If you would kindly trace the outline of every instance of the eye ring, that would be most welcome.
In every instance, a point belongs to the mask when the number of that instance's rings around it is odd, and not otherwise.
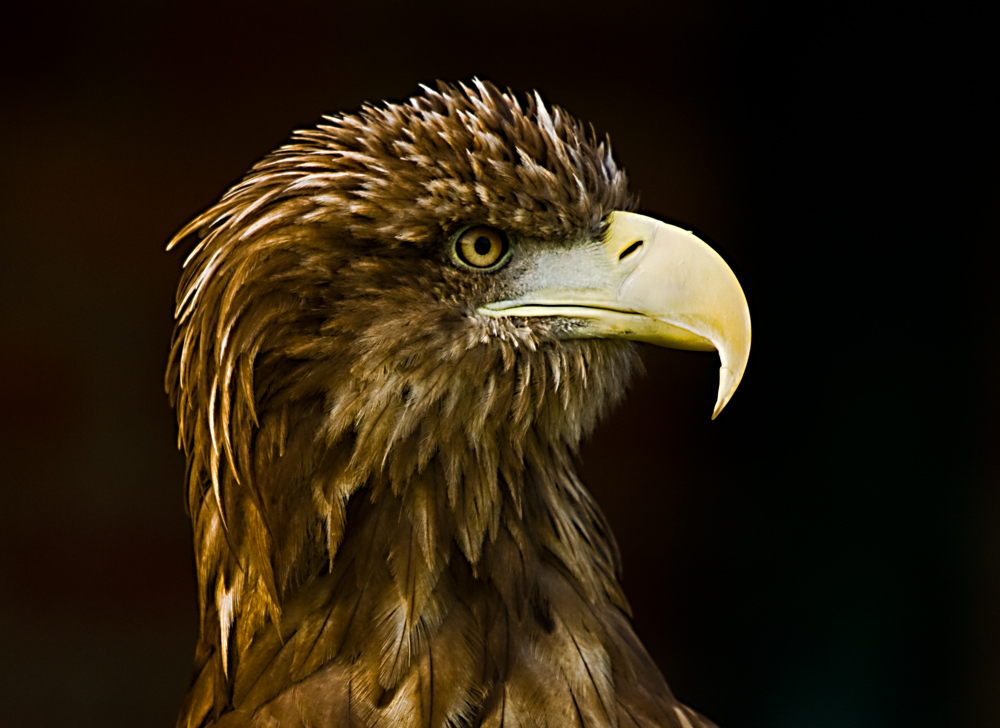
[[[456,236],[453,246],[453,253],[457,261],[466,267],[479,271],[495,270],[502,266],[509,259],[510,247],[506,234],[500,229],[484,225],[478,225],[463,230]]]

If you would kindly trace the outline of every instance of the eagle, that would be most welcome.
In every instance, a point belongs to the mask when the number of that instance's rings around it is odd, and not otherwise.
[[[622,397],[641,364],[636,342],[720,353],[717,416],[741,381],[750,350],[750,321],[746,299],[733,272],[713,249],[690,232],[636,212],[637,201],[605,138],[535,94],[523,96],[477,80],[426,88],[404,103],[383,103],[327,118],[262,159],[213,206],[180,230],[168,247],[191,241],[179,286],[166,383],[187,464],[185,493],[192,523],[200,612],[200,636],[178,726],[344,728],[703,727],[713,723],[676,700],[630,624],[630,608],[619,582],[620,558],[609,524],[576,473],[579,443]]]

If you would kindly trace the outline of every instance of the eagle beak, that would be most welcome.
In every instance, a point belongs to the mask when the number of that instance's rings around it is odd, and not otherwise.
[[[626,338],[671,348],[719,352],[721,363],[718,395],[712,418],[718,416],[740,383],[748,360],[751,340],[751,324],[746,298],[732,270],[714,250],[691,233],[652,218],[618,210],[610,214],[608,236],[596,246],[577,246],[540,255],[536,265],[544,270],[525,280],[527,291],[514,300],[491,303],[479,309],[479,313],[495,317],[560,317],[574,321],[565,338]]]

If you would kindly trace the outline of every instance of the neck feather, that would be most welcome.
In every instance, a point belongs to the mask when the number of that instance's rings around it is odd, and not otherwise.
[[[618,399],[636,361],[632,348],[609,342],[563,343],[555,357],[541,340],[524,352],[472,346],[441,375],[437,369],[392,362],[382,366],[305,367],[284,357],[257,361],[251,386],[241,386],[238,376],[213,376],[214,395],[181,397],[182,403],[209,402],[204,411],[189,413],[189,466],[203,625],[193,681],[178,725],[265,725],[267,715],[283,723],[296,715],[306,725],[338,714],[350,725],[558,725],[575,715],[582,725],[615,726],[623,720],[682,726],[696,719],[679,708],[628,622],[629,608],[617,580],[618,553],[606,521],[574,471],[575,447],[608,405]],[[295,383],[275,390],[273,381]]]

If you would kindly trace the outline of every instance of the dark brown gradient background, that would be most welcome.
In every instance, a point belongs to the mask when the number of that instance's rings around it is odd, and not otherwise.
[[[181,257],[162,250],[169,237],[294,129],[369,101],[405,99],[423,82],[479,76],[519,91],[534,89],[610,135],[646,211],[696,228],[729,259],[745,287],[754,321],[754,347],[743,385],[719,421],[708,421],[718,379],[716,357],[649,349],[648,374],[585,448],[583,470],[619,536],[637,628],[678,696],[728,728],[1000,726],[1000,485],[995,285],[997,184],[996,125],[986,115],[997,89],[984,16],[834,10],[726,5],[715,1],[568,3],[511,0],[485,4],[103,2],[6,7],[0,47],[0,242],[0,726],[171,726],[188,679],[198,613],[175,426],[162,386]]]

